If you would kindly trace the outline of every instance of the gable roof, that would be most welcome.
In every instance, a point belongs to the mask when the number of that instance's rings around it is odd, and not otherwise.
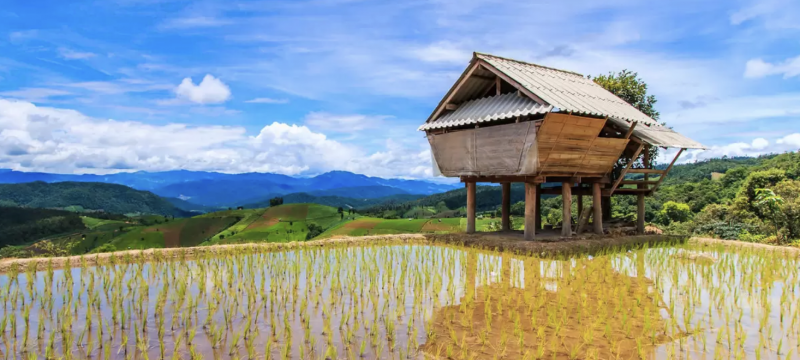
[[[475,57],[506,75],[550,105],[562,112],[571,112],[578,115],[589,115],[605,117],[612,117],[630,122],[637,122],[644,125],[659,125],[656,121],[586,77],[576,73],[546,67],[487,54],[475,53]]]
[[[454,111],[446,114],[436,119],[435,121],[426,123],[419,127],[419,130],[428,130],[461,126],[465,125],[482,123],[528,115],[537,114],[544,114],[552,111],[552,106],[541,104],[525,96],[522,96],[516,93],[509,93],[501,95],[492,96],[468,101],[462,104]]]
[[[633,135],[645,140],[648,144],[656,146],[705,149],[704,146],[662,125],[593,81],[577,73],[482,53],[475,52],[470,64],[419,130],[427,130],[459,126],[479,122],[497,120],[520,115],[549,112],[567,112],[577,115],[587,115],[607,118],[622,128],[629,128],[634,122],[639,124],[634,128]],[[501,78],[519,90],[529,100],[540,105],[534,108],[523,102],[510,102],[500,99],[503,95],[463,102],[454,112],[440,116],[447,103],[452,101],[458,103],[465,100],[474,99],[484,93],[487,85],[491,86],[493,76]]]

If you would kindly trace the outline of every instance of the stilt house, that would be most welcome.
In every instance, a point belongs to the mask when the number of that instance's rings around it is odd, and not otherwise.
[[[603,234],[602,219],[608,217],[611,195],[638,195],[638,232],[644,232],[644,197],[653,194],[662,182],[676,160],[685,149],[703,149],[702,145],[662,125],[584,76],[576,73],[476,52],[469,65],[419,130],[426,132],[432,150],[434,170],[445,176],[460,178],[467,188],[467,233],[475,232],[475,204],[476,182],[502,183],[502,229],[510,230],[510,183],[525,183],[525,215],[524,236],[526,240],[534,240],[536,230],[541,228],[540,200],[543,193],[563,194],[564,208],[562,236],[572,236],[571,196],[576,195],[581,206],[583,195],[592,195],[593,211],[586,211],[586,219],[591,215],[594,232]],[[648,155],[651,147],[674,148],[681,149],[666,169],[654,169]],[[542,188],[541,183],[561,183],[560,187]],[[626,174],[644,174],[635,180],[626,179]]]

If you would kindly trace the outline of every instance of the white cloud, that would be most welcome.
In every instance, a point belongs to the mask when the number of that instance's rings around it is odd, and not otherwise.
[[[220,80],[209,74],[207,74],[199,84],[195,85],[190,77],[184,78],[180,85],[175,89],[178,98],[201,104],[220,103],[227,101],[231,95],[229,87]]]
[[[48,100],[50,97],[54,97],[70,95],[71,93],[67,91],[57,89],[45,88],[24,88],[17,90],[0,92],[0,96],[2,96],[36,102]]]
[[[752,59],[747,62],[744,75],[747,78],[760,78],[772,75],[783,75],[784,78],[790,78],[800,75],[800,56],[791,58],[779,63],[768,63],[761,59]]]
[[[283,99],[263,98],[256,98],[249,100],[245,101],[245,103],[255,103],[274,104],[285,104],[289,103],[289,99]]]
[[[30,30],[16,31],[9,33],[9,41],[13,43],[17,43],[22,42],[26,40],[35,38],[38,34],[38,31],[34,29],[35,30]]]
[[[325,134],[313,131],[305,126],[275,122],[262,128],[257,135],[250,136],[243,127],[217,126],[192,126],[181,124],[152,125],[134,121],[102,120],[88,117],[74,110],[40,107],[28,102],[0,99],[0,167],[26,171],[40,171],[64,173],[105,173],[126,170],[160,171],[178,169],[232,172],[273,172],[293,175],[319,173],[332,170],[344,170],[384,177],[430,177],[430,154],[425,143],[410,147],[390,141],[386,143],[385,150],[369,153],[357,146],[330,139]]]
[[[797,151],[800,147],[800,133],[794,133],[772,141],[762,138],[757,138],[749,142],[736,142],[723,145],[712,146],[707,150],[690,150],[684,153],[678,161],[680,163],[685,163],[715,158],[719,158],[725,156],[729,157],[752,156],[756,156],[775,153],[782,153],[788,151]],[[660,153],[658,163],[667,163],[671,161],[678,149],[671,149]]]
[[[360,131],[365,129],[379,127],[389,116],[373,116],[357,114],[349,115],[336,115],[323,112],[311,112],[305,118],[304,123],[314,128],[327,131],[344,132],[353,132]]]
[[[795,133],[783,137],[783,138],[777,140],[776,143],[779,144],[792,147],[800,148],[800,133]]]
[[[426,62],[440,62],[466,65],[471,58],[471,52],[453,43],[446,41],[441,41],[424,47],[415,49],[411,52],[414,57]]]
[[[58,49],[60,56],[65,59],[70,60],[78,60],[91,58],[96,56],[96,54],[89,52],[83,52],[77,51],[67,48],[61,48]]]

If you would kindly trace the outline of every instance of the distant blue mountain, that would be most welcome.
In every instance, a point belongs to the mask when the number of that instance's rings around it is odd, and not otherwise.
[[[21,183],[37,181],[51,182],[98,182],[124,185],[140,190],[150,191],[160,196],[186,200],[194,204],[217,207],[235,206],[265,199],[269,197],[301,192],[312,193],[317,196],[336,196],[368,199],[403,194],[417,194],[426,195],[448,191],[460,187],[459,184],[442,184],[418,180],[386,179],[341,171],[334,171],[311,177],[294,177],[285,175],[268,173],[254,173],[228,174],[213,172],[179,170],[160,172],[146,172],[120,173],[104,175],[77,175],[11,171],[0,169],[0,183]]]

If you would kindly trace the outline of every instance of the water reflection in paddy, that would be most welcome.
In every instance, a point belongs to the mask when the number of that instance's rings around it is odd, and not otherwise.
[[[276,359],[366,358],[423,359],[425,353],[453,359],[622,358],[798,358],[800,327],[798,304],[798,258],[778,252],[749,249],[698,248],[684,245],[585,256],[562,261],[444,246],[414,245],[385,245],[381,246],[314,248],[281,252],[259,252],[253,248],[241,248],[190,260],[141,262],[134,258],[117,258],[105,266],[39,271],[21,268],[0,277],[0,327],[3,333],[0,346],[3,358],[38,356],[73,358],[207,358]],[[702,251],[715,260],[710,262],[678,256]]]

